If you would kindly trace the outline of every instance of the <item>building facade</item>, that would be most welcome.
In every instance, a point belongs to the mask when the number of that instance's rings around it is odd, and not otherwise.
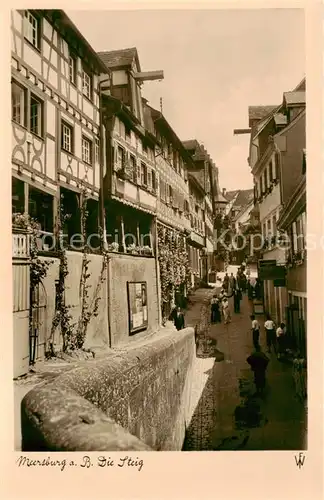
[[[287,233],[291,243],[288,250],[287,261],[287,282],[288,302],[286,312],[287,330],[292,347],[298,350],[302,357],[306,357],[307,349],[307,268],[306,241],[306,175],[305,160],[303,165],[300,169],[303,173],[303,177],[298,184],[295,190],[289,198],[282,211],[278,223],[278,228]]]
[[[157,222],[157,247],[162,304],[162,315],[164,319],[168,318],[174,306],[185,306],[190,286],[189,278],[190,270],[186,257],[188,252],[188,238],[191,229],[190,218],[188,175],[188,166],[192,161],[181,142],[161,111],[154,109],[145,102],[146,130],[155,137],[155,157],[158,189],[156,218]],[[178,264],[174,267],[169,261],[169,253],[172,246],[172,259]]]
[[[275,108],[272,106],[264,108],[264,117],[260,118],[260,107],[250,109],[251,142],[249,158],[255,185],[255,195],[259,208],[261,230],[263,239],[262,259],[276,262],[276,266],[285,266],[287,253],[285,241],[287,235],[278,233],[278,222],[283,205],[293,190],[294,180],[300,176],[298,167],[301,163],[302,152],[305,147],[305,90],[302,90],[303,81],[294,91],[284,93],[282,104]],[[264,301],[265,309],[278,322],[285,320],[287,301],[287,290],[282,281],[272,280],[264,280]]]
[[[193,161],[193,166],[191,165],[188,171],[190,203],[191,220],[190,251],[190,259],[192,267],[195,272],[193,278],[193,283],[197,286],[200,280],[208,282],[210,273],[215,273],[214,238],[214,224],[216,200],[218,191],[218,171],[216,166],[210,157],[203,145],[199,144],[197,140],[190,140],[182,142]]]
[[[98,215],[98,207],[100,183],[99,141],[100,137],[99,86],[99,75],[107,71],[100,59],[64,13],[58,10],[26,11],[12,11],[12,56],[11,60],[12,74],[11,90],[12,94],[12,194],[14,211],[28,214],[39,222],[41,231],[49,236],[48,240],[44,239],[44,249],[53,248],[53,238],[57,207],[61,200],[65,210],[73,215],[67,223],[66,231],[70,237],[74,232],[80,233],[80,215],[78,211],[82,189],[86,188],[92,201],[92,210]],[[94,231],[99,223],[94,216]]]

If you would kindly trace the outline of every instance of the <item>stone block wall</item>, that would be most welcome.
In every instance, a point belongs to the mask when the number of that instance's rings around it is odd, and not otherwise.
[[[178,332],[173,328],[163,329],[148,339],[132,343],[127,349],[117,350],[103,358],[80,363],[76,368],[60,375],[53,381],[32,390],[24,398],[21,405],[22,423],[23,451],[84,451],[155,450],[174,451],[181,450],[190,416],[190,394],[193,364],[195,353],[194,331],[191,327]]]

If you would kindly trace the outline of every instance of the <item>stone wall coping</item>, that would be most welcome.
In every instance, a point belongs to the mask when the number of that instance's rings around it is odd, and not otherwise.
[[[194,328],[188,327],[182,330],[169,329],[160,334],[117,350],[113,350],[104,357],[87,361],[80,361],[74,368],[59,375],[52,381],[46,382],[28,392],[21,402],[22,451],[121,451],[127,450],[148,451],[152,449],[109,417],[102,408],[109,404],[104,388],[112,388],[116,379],[120,377],[125,378],[129,372],[139,364],[145,364],[150,368],[152,359],[162,351],[166,351],[176,344],[185,341],[194,335]]]

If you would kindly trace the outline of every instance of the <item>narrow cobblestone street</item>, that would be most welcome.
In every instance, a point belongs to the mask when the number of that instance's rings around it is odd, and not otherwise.
[[[253,350],[250,324],[251,304],[245,295],[242,300],[240,314],[233,314],[233,299],[229,299],[232,319],[229,325],[220,324],[210,325],[209,300],[214,291],[209,289],[200,289],[193,294],[190,307],[186,314],[186,326],[196,326],[199,340],[195,365],[191,407],[194,408],[183,449],[184,451],[215,450],[301,450],[306,448],[306,418],[304,405],[295,397],[291,366],[277,360],[274,354],[269,355],[270,361],[267,371],[267,386],[263,398],[255,398],[252,372],[245,359]],[[265,338],[262,315],[258,317],[261,328],[260,343],[265,352]]]

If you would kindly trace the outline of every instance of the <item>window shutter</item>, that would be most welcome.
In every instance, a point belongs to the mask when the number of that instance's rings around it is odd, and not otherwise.
[[[114,170],[115,164],[115,149],[113,144],[111,147],[111,166],[112,170]]]
[[[141,165],[139,164],[138,163],[136,167],[137,175],[137,184],[140,185],[141,185]]]
[[[275,179],[278,180],[279,180],[279,175],[280,159],[280,154],[277,152],[276,151],[275,158]]]
[[[149,168],[147,168],[147,185],[149,189],[152,189],[152,170]]]
[[[159,176],[158,172],[155,172],[155,176],[156,190],[157,195],[160,195],[160,183]]]
[[[166,185],[166,202],[169,203],[170,201],[170,187],[167,183]]]
[[[179,193],[179,207],[178,207],[180,212],[183,212],[184,210],[184,197],[183,193]]]
[[[268,188],[268,168],[266,167],[264,171],[264,188],[266,192]]]

